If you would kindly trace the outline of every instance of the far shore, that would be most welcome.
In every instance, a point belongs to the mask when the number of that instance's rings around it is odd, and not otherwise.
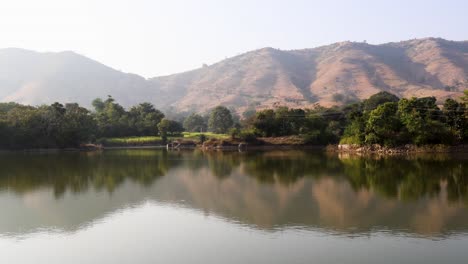
[[[331,145],[325,146],[302,144],[265,144],[265,142],[257,143],[250,143],[230,141],[219,141],[219,142],[208,144],[199,144],[192,142],[151,145],[114,146],[107,146],[87,144],[84,148],[70,148],[60,149],[56,148],[46,149],[3,150],[0,150],[0,153],[22,152],[31,153],[45,153],[68,152],[91,152],[103,150],[159,149],[178,150],[189,150],[200,149],[206,151],[243,151],[266,150],[310,150],[323,151],[333,153],[366,154],[374,154],[391,155],[421,153],[468,153],[468,145],[459,145],[455,146],[441,145],[427,145],[423,146],[409,145],[394,147],[385,147],[378,145],[363,146],[357,145]]]

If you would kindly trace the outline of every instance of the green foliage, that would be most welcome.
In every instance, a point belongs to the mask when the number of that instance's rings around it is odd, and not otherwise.
[[[16,107],[21,106],[18,104],[13,102],[9,102],[7,103],[0,103],[0,116],[3,113],[4,114]]]
[[[447,127],[441,122],[443,119],[443,114],[437,106],[435,97],[427,97],[425,98],[421,98],[403,99],[398,102],[398,111],[400,119],[405,126],[413,143],[418,145],[429,144],[449,144],[453,142],[453,136]]]
[[[210,112],[208,123],[211,132],[200,133],[195,131],[206,130],[206,119],[195,113],[185,118],[184,125],[174,120],[164,118],[164,114],[149,103],[141,103],[127,111],[110,96],[104,101],[98,98],[92,102],[95,111],[92,113],[76,104],[63,104],[57,103],[36,107],[20,105],[15,103],[0,103],[0,149],[35,148],[55,148],[76,147],[83,143],[94,142],[96,138],[118,138],[108,144],[145,144],[143,137],[153,137],[150,142],[159,134],[158,142],[166,142],[168,138],[182,138],[203,141],[209,138],[226,139],[230,136],[226,135],[229,130],[231,138],[251,142],[256,141],[256,137],[280,137],[297,136],[308,144],[321,145],[338,143],[345,144],[378,144],[388,146],[396,146],[407,143],[420,145],[431,144],[449,144],[466,142],[468,133],[468,91],[466,91],[460,102],[450,99],[446,100],[443,110],[439,110],[434,97],[404,99],[398,100],[397,96],[384,92],[379,93],[360,103],[354,103],[341,108],[331,108],[317,107],[311,110],[295,109],[284,107],[262,110],[242,122],[243,126],[236,124],[230,110],[222,106],[217,107]],[[185,128],[188,132],[182,134]],[[143,139],[140,143],[137,138]]]
[[[468,104],[468,90],[464,90],[464,96],[460,98],[465,105]]]
[[[447,99],[444,104],[443,111],[446,118],[445,122],[448,127],[453,134],[455,138],[458,142],[464,142],[468,137],[468,119],[466,115],[467,109],[465,103],[460,103],[452,99]]]
[[[364,111],[371,111],[375,109],[379,106],[385,103],[391,102],[395,103],[399,101],[400,100],[397,96],[392,94],[385,91],[383,91],[374,95],[363,101],[363,107]]]
[[[388,146],[395,146],[405,142],[405,135],[406,135],[404,127],[397,115],[398,108],[398,104],[393,102],[388,102],[378,106],[378,107],[370,112],[369,117],[366,123],[365,133],[366,131],[365,142],[367,144],[378,144]]]
[[[95,109],[95,117],[97,124],[99,137],[115,137],[138,136],[153,136],[157,134],[157,126],[164,117],[164,114],[160,111],[154,108],[153,104],[147,103],[142,103],[131,108],[128,112],[110,96],[104,101],[101,99],[95,99],[92,103]]]
[[[82,143],[90,140],[94,137],[96,129],[96,124],[90,112],[86,109],[81,107],[77,104],[67,104],[64,108],[63,104],[55,103],[50,106],[45,106],[35,107],[19,105],[15,104],[3,109],[7,109],[6,113],[0,113],[0,134],[2,134],[0,141],[0,147],[10,149],[33,148],[54,148],[77,147]]]
[[[128,114],[122,106],[115,102],[115,101],[110,95],[104,103],[101,99],[97,99],[92,102],[94,106],[96,111],[95,116],[98,128],[98,135],[101,137],[116,137],[131,136],[132,134],[130,130]]]
[[[163,142],[161,137],[153,136],[147,136],[145,137],[134,137],[112,138],[105,138],[98,140],[98,143],[100,143],[106,146],[146,146],[144,145],[150,146],[159,145]]]
[[[209,130],[212,132],[217,133],[227,133],[228,131],[234,124],[233,118],[230,110],[223,106],[218,106],[211,111],[208,123]]]
[[[207,126],[205,122],[205,120],[201,115],[194,113],[193,113],[186,118],[183,123],[183,126],[186,131],[193,132],[202,132],[207,130]]]
[[[128,113],[129,119],[129,126],[130,126],[129,130],[133,130],[135,135],[147,136],[154,135],[158,124],[159,124],[164,117],[164,114],[160,111],[154,108],[153,104],[147,103],[143,103],[136,106],[132,107]]]
[[[262,136],[267,137],[274,136],[276,132],[276,123],[277,123],[274,110],[269,109],[267,110],[260,111],[256,113],[256,117],[253,122],[253,127],[257,129],[262,135]]]
[[[235,139],[239,138],[240,133],[240,129],[238,128],[232,128],[229,130],[229,134],[231,138],[231,139]]]
[[[365,140],[365,131],[364,133],[365,126],[362,116],[351,121],[351,123],[345,128],[344,133],[340,141],[340,144],[364,144]]]
[[[248,143],[253,143],[257,141],[257,139],[256,132],[252,130],[241,130],[239,136],[240,140],[241,140]]]
[[[173,120],[170,120],[165,118],[161,120],[161,121],[157,126],[160,134],[163,139],[168,136],[172,136],[181,135],[181,134],[184,130],[182,125],[178,122]]]
[[[182,135],[184,139],[193,139],[191,140],[197,139],[202,135],[206,136],[207,140],[208,138],[221,139],[226,139],[230,137],[226,134],[218,134],[210,132],[202,132],[204,133],[198,132],[183,132]]]

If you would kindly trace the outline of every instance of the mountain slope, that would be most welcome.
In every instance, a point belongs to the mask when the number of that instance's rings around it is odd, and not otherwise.
[[[14,101],[31,104],[51,103],[56,101],[63,102],[77,102],[89,106],[92,100],[98,97],[104,97],[111,95],[117,98],[126,105],[134,104],[145,100],[149,96],[155,94],[155,89],[150,87],[145,79],[139,76],[120,72],[85,57],[72,52],[48,53],[41,53],[19,49],[2,49],[0,53],[0,97],[2,101]]]
[[[450,97],[458,97],[464,89],[468,89],[468,42],[455,42],[430,38],[379,45],[371,45],[364,43],[343,42],[313,49],[282,51],[269,48],[250,52],[195,71],[152,79],[151,82],[167,94],[166,101],[181,110],[208,109],[218,104],[226,104],[242,110],[250,106],[260,108],[284,105],[295,107],[310,106],[316,102],[326,106],[343,104],[347,101],[364,99],[382,90],[394,93],[402,97],[421,96],[435,96],[441,100]]]
[[[232,107],[241,112],[248,108],[263,108],[284,105],[292,107],[309,107],[318,103],[325,106],[339,105],[347,102],[366,98],[373,94],[383,90],[388,91],[402,97],[421,96],[435,96],[441,101],[449,97],[457,98],[464,89],[468,89],[468,41],[451,41],[433,38],[427,38],[379,45],[371,45],[366,43],[344,42],[311,49],[285,51],[268,48],[252,51],[193,71],[155,78],[147,80],[137,75],[123,73],[72,52],[52,53],[39,53],[17,49],[8,49],[0,50],[0,100],[34,104],[51,103],[55,101],[68,102],[76,101],[87,106],[95,97],[106,97],[109,93],[125,106],[145,101],[153,102],[159,108],[172,107],[181,111],[204,111],[221,104]]]

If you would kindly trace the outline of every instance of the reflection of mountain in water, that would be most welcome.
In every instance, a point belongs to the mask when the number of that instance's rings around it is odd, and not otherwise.
[[[0,206],[7,214],[0,216],[0,234],[30,232],[40,228],[54,228],[74,230],[85,224],[101,218],[105,215],[149,199],[154,201],[181,205],[221,216],[229,220],[263,229],[295,227],[317,228],[346,233],[364,233],[379,230],[416,233],[423,235],[438,235],[468,231],[468,176],[466,159],[462,157],[365,158],[355,157],[341,157],[319,153],[287,151],[235,153],[223,152],[208,153],[196,152],[170,152],[154,150],[132,150],[94,153],[38,154],[3,154],[0,161]]]

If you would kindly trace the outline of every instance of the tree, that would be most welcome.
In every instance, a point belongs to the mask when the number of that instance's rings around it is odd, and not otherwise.
[[[12,109],[21,105],[17,104],[19,103],[9,102],[7,103],[0,103],[0,115],[1,113],[5,114]]]
[[[4,114],[0,113],[0,148],[5,148],[8,146],[9,140],[9,135],[8,126],[6,120],[4,120]]]
[[[464,95],[465,96],[461,97],[462,102],[466,104],[468,104],[468,90],[464,90]]]
[[[65,104],[64,124],[62,126],[62,130],[64,142],[64,146],[69,147],[78,147],[80,144],[94,139],[97,128],[96,122],[89,111],[75,103]]]
[[[371,111],[377,108],[378,106],[388,102],[397,102],[400,100],[396,95],[389,93],[385,91],[382,91],[369,97],[368,99],[364,100],[363,105],[364,111]]]
[[[301,109],[290,109],[286,107],[278,107],[275,112],[275,117],[277,125],[277,129],[276,134],[280,136],[286,136],[295,134],[299,134],[305,122],[305,111]]]
[[[398,104],[394,102],[388,102],[378,106],[376,109],[371,111],[368,119],[366,123],[366,130],[365,143],[370,144],[379,144],[389,146],[395,146],[404,141],[404,136],[401,134],[405,134],[403,130],[403,125],[398,117],[397,113],[398,109]]]
[[[212,110],[208,122],[209,130],[215,133],[227,133],[228,131],[234,124],[232,116],[230,110],[223,106],[218,106]]]
[[[437,106],[435,97],[426,97],[424,98],[401,99],[398,104],[398,113],[402,122],[405,126],[410,136],[413,143],[418,145],[425,144],[439,144],[441,143],[448,144],[452,143],[453,137],[447,127],[442,123],[443,119],[443,114]]]
[[[97,99],[93,101],[93,104],[97,105],[95,116],[98,128],[98,136],[103,137],[131,136],[133,133],[131,131],[128,113],[125,110],[122,106],[115,102],[115,100],[110,96],[103,102],[103,106],[98,102],[102,99]]]
[[[79,106],[78,104],[68,104],[65,106],[59,103],[55,103],[49,106],[45,105],[38,107],[16,105],[5,113],[0,113],[0,129],[1,139],[0,146],[4,148],[20,149],[23,148],[56,148],[77,147],[81,144],[89,140],[93,137],[96,125],[95,121],[88,110]]]
[[[164,114],[160,111],[154,108],[153,104],[147,103],[142,103],[138,105],[131,108],[129,112],[129,119],[130,125],[134,130],[133,134],[136,136],[147,136],[154,135],[158,124],[159,124],[164,117]]]
[[[464,141],[467,135],[468,124],[468,120],[465,115],[466,107],[464,103],[460,103],[452,99],[447,99],[444,104],[443,111],[446,118],[446,123],[449,128],[452,132],[458,141]]]
[[[157,127],[160,133],[161,137],[163,137],[163,138],[168,136],[171,135],[173,136],[178,135],[184,131],[183,127],[180,123],[176,121],[163,118],[159,124],[158,123]]]
[[[207,130],[206,124],[204,119],[201,115],[194,113],[193,113],[190,115],[184,120],[183,125],[183,126],[186,131],[195,132],[202,132]]]
[[[343,108],[343,112],[346,118],[345,127],[344,132],[343,130],[343,135],[340,140],[340,144],[363,144],[365,140],[365,124],[367,120],[367,115],[363,111],[363,103],[354,103]]]
[[[275,134],[277,130],[276,123],[275,114],[274,110],[268,109],[269,110],[264,110],[257,112],[255,118],[253,122],[253,127],[260,133],[265,137],[269,137],[275,135]]]
[[[105,107],[105,103],[103,102],[101,98],[97,98],[92,101],[92,105],[94,108],[97,113],[98,111],[98,113],[103,111]]]
[[[307,143],[311,144],[322,145],[327,144],[328,139],[329,137],[327,131],[327,122],[324,117],[320,114],[315,112],[310,112],[305,121],[304,127],[301,128],[301,133],[305,134]]]

